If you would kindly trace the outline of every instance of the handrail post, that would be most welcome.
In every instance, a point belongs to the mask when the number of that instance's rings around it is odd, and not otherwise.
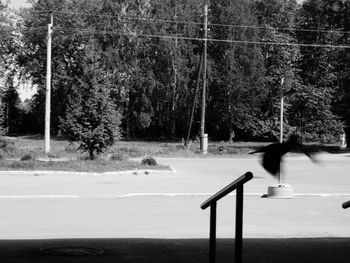
[[[345,210],[346,209],[350,207],[350,200],[348,201],[343,203],[342,206]]]
[[[242,261],[243,238],[243,196],[244,188],[243,184],[237,187],[236,202],[236,217],[235,238],[235,263],[241,263]]]
[[[236,221],[235,228],[236,232],[235,237],[235,263],[242,263],[243,239],[243,205],[244,189],[243,185],[254,177],[253,176],[252,172],[248,172],[243,175],[225,187],[201,204],[201,209],[205,209],[210,207],[210,228],[209,251],[209,263],[215,263],[216,257],[216,217],[217,201],[230,193],[235,190],[237,190],[236,199]]]
[[[216,210],[217,204],[215,201],[210,207],[210,235],[209,254],[209,261],[210,263],[214,263],[216,258]]]

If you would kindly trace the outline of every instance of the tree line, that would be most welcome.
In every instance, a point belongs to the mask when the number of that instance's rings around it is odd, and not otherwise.
[[[15,23],[6,14],[10,11],[4,5],[0,5],[1,63],[1,126],[6,133],[43,133],[44,125],[47,26],[52,13],[54,20],[52,46],[52,92],[51,133],[64,135],[71,140],[85,140],[85,148],[92,144],[103,148],[118,138],[178,139],[186,137],[190,123],[193,106],[194,114],[190,138],[198,137],[200,114],[200,95],[198,89],[202,84],[201,71],[203,48],[203,18],[205,1],[199,0],[37,0],[31,8],[19,10]],[[284,122],[286,133],[299,132],[305,141],[336,142],[344,131],[349,135],[350,110],[350,44],[350,0],[307,0],[300,4],[293,0],[219,0],[210,2],[208,17],[207,87],[206,130],[212,140],[276,140],[279,135],[279,116],[281,95],[285,98]],[[21,104],[18,96],[16,80],[31,80],[38,90],[32,99]]]

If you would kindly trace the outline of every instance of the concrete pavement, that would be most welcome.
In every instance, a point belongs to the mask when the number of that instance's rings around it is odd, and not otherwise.
[[[315,165],[306,158],[293,156],[285,160],[285,180],[294,187],[296,195],[295,199],[279,200],[260,198],[261,194],[266,193],[268,185],[275,183],[275,179],[266,174],[258,162],[258,158],[226,159],[159,159],[159,163],[171,165],[177,173],[157,173],[146,175],[78,175],[74,174],[36,175],[11,174],[3,172],[0,176],[0,206],[1,210],[0,223],[0,262],[110,262],[114,259],[118,262],[206,262],[207,250],[207,238],[209,234],[209,212],[200,210],[200,204],[211,195],[248,170],[253,172],[255,178],[245,185],[244,216],[245,262],[330,262],[349,262],[350,212],[341,208],[342,201],[350,200],[349,155],[319,155],[320,164]],[[218,227],[219,247],[221,258],[219,262],[229,262],[234,233],[234,196],[229,196],[221,201],[218,206]],[[40,253],[41,249],[55,246],[88,247],[100,248],[106,252],[101,255],[93,256],[51,255]]]

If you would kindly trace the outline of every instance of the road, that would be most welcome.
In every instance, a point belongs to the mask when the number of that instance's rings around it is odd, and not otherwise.
[[[349,155],[325,155],[319,155],[319,164],[314,164],[304,156],[291,156],[286,159],[284,169],[284,182],[292,185],[296,196],[292,199],[280,199],[260,198],[267,191],[267,187],[277,182],[260,167],[258,156],[249,158],[213,159],[204,158],[192,159],[157,159],[160,163],[170,165],[176,173],[127,174],[93,175],[68,174],[64,173],[47,174],[39,172],[33,173],[0,172],[0,239],[92,238],[208,238],[209,218],[208,211],[200,210],[200,204],[211,195],[247,171],[253,172],[255,178],[246,184],[244,206],[244,236],[254,238],[319,237],[350,237],[350,212],[341,208],[341,203],[350,199],[350,159]],[[218,237],[229,238],[234,237],[234,216],[235,200],[234,196],[228,196],[218,204]]]

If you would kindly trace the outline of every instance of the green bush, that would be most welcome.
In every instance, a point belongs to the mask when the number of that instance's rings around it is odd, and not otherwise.
[[[141,162],[141,165],[156,166],[157,164],[156,160],[152,157],[150,156],[146,156],[148,157],[143,158]]]
[[[4,150],[3,151],[8,153],[9,152],[13,150],[15,146],[14,147],[14,142],[9,140],[5,138],[0,138],[0,149]]]
[[[22,156],[20,160],[23,161],[34,161],[35,159],[34,155],[33,157],[32,154],[28,153],[29,154],[24,154],[26,155]]]

